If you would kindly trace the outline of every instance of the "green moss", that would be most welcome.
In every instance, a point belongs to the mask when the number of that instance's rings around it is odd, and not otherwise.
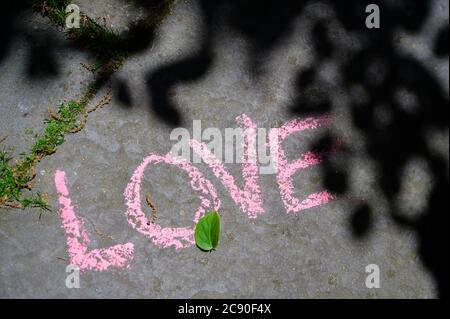
[[[30,197],[24,197],[22,190],[25,188],[32,177],[27,177],[22,174],[24,172],[17,171],[17,167],[10,166],[11,159],[6,151],[0,150],[0,206],[7,205],[11,205],[17,208],[27,208],[31,207],[44,209],[45,210],[49,210],[49,206],[43,198],[41,194],[39,193]]]
[[[36,136],[36,141],[32,148],[33,154],[39,157],[47,156],[54,153],[59,145],[61,145],[64,141],[64,135],[77,127],[77,117],[84,111],[85,107],[79,103],[71,101],[66,104],[62,104],[57,114],[57,118],[54,118],[47,120],[47,125],[42,135]]]
[[[40,193],[38,193],[32,197],[28,198],[24,198],[20,200],[20,202],[23,208],[39,208],[45,210],[50,211],[50,207],[46,201],[45,201]]]
[[[12,199],[17,200],[20,196],[22,186],[14,176],[13,169],[10,165],[11,158],[10,158],[8,153],[4,150],[0,150],[0,203],[2,203]]]
[[[99,58],[103,60],[107,60],[120,57],[125,55],[125,51],[121,50],[122,37],[117,31],[110,29],[105,29],[101,27],[96,23],[89,19],[86,24],[78,29],[73,29],[68,32],[69,36],[81,47],[90,51]]]
[[[48,206],[39,194],[29,198],[22,197],[22,190],[29,187],[30,182],[35,178],[33,172],[37,163],[44,157],[53,154],[64,141],[64,136],[77,127],[77,118],[85,111],[86,105],[72,101],[69,102],[61,105],[55,117],[47,120],[47,125],[42,134],[35,137],[35,141],[30,154],[25,156],[18,162],[14,165],[11,165],[11,159],[6,151],[0,151],[0,206],[2,205],[14,203],[23,208],[32,207],[48,208]]]
[[[51,18],[56,24],[60,26],[64,26],[67,14],[66,13],[66,8],[71,2],[68,0],[33,0],[33,7],[34,9]]]

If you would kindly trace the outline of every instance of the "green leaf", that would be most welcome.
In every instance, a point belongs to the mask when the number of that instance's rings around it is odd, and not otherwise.
[[[209,252],[213,250],[217,247],[220,237],[220,215],[216,212],[210,212],[202,218],[200,220],[196,226],[195,233],[195,240],[197,245],[201,250]]]

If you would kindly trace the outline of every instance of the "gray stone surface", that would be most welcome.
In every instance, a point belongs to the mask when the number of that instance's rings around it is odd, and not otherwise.
[[[147,9],[133,1],[113,0],[104,1],[100,4],[98,1],[92,0],[79,0],[75,2],[79,6],[80,10],[92,18],[97,20],[100,24],[104,25],[106,21],[106,26],[121,31],[127,31],[131,23],[133,23],[146,16]]]
[[[339,76],[329,64],[322,71],[326,84],[333,88],[332,129],[356,155],[349,159],[336,156],[335,161],[349,161],[351,198],[341,198],[329,204],[294,215],[286,215],[274,175],[260,177],[266,213],[252,222],[231,199],[229,194],[205,164],[196,166],[216,185],[222,204],[223,233],[219,249],[208,255],[193,247],[188,249],[160,249],[130,227],[126,221],[123,192],[133,172],[149,153],[167,154],[174,143],[168,139],[172,130],[151,112],[151,102],[146,83],[146,77],[159,67],[181,59],[200,49],[203,22],[194,1],[178,1],[174,11],[159,29],[152,48],[129,59],[114,78],[128,84],[133,104],[127,107],[116,99],[108,106],[92,114],[85,129],[77,135],[70,135],[55,155],[43,160],[38,167],[38,189],[50,195],[53,211],[40,216],[38,211],[19,211],[0,209],[0,297],[65,298],[375,298],[431,298],[436,296],[436,287],[417,255],[417,240],[413,233],[398,228],[387,215],[386,201],[374,179],[378,173],[376,165],[363,151],[365,142],[351,122],[345,106],[351,97],[341,93]],[[178,85],[170,92],[183,117],[183,125],[192,132],[192,120],[201,120],[203,127],[236,128],[235,118],[245,112],[260,127],[277,127],[294,117],[287,111],[294,97],[295,71],[310,64],[313,59],[310,40],[304,34],[313,17],[306,11],[298,19],[292,36],[285,39],[264,61],[264,74],[254,78],[246,62],[248,50],[245,40],[225,28],[218,30],[220,35],[214,44],[215,60],[207,74],[197,81]],[[43,88],[30,84],[19,74],[21,51],[0,66],[1,108],[0,132],[6,131],[10,138],[7,142],[22,150],[31,142],[22,138],[26,126],[38,131],[47,105],[76,95],[86,74],[78,65],[82,57],[61,51],[61,63],[71,75],[50,83],[39,83]],[[70,290],[65,287],[67,259],[65,234],[62,229],[53,177],[57,168],[67,172],[69,190],[78,215],[84,217],[91,239],[90,248],[99,248],[127,242],[135,243],[135,257],[129,269],[100,272],[87,271],[81,275],[81,288]],[[198,203],[186,175],[166,165],[156,165],[146,171],[144,189],[152,194],[159,211],[159,223],[165,226],[190,226]],[[405,214],[414,214],[413,208],[425,204],[430,182],[426,166],[418,159],[406,170],[400,198]],[[349,211],[361,198],[375,206],[376,221],[370,237],[363,241],[354,240],[349,229]],[[320,168],[316,167],[295,175],[296,195],[300,196],[323,190]],[[325,132],[319,130],[292,137],[285,143],[286,151],[293,160]],[[375,263],[381,267],[382,289],[370,290],[365,287],[365,266]],[[80,1],[80,6],[98,10],[98,16],[104,14],[116,1],[100,6],[91,1]],[[440,60],[435,70],[448,87],[448,61]],[[343,38],[337,24],[334,39],[344,45],[359,46],[357,38]],[[448,157],[448,131],[435,143],[437,149]],[[238,183],[242,183],[240,164],[226,164]],[[34,112],[25,118],[23,112]],[[100,234],[112,235],[112,240]]]
[[[34,139],[34,135],[42,131],[44,118],[48,117],[48,107],[56,111],[60,104],[68,100],[80,98],[82,91],[93,78],[91,73],[82,67],[80,63],[91,64],[93,60],[86,54],[69,48],[70,43],[64,36],[45,19],[34,13],[27,11],[21,14],[17,19],[19,25],[17,33],[8,49],[7,54],[0,64],[0,85],[2,92],[0,103],[1,116],[0,136],[8,135],[7,144],[13,146],[15,155],[29,152]],[[49,41],[53,44],[48,49],[51,55],[50,60],[54,63],[55,73],[42,77],[29,77],[30,64],[33,63],[35,67],[40,65],[43,61],[38,58],[31,61],[30,57],[35,46],[45,45],[45,41]]]

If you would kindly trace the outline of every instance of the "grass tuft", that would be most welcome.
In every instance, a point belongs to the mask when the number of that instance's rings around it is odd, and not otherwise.
[[[30,197],[24,197],[22,190],[27,187],[28,182],[30,181],[31,177],[26,178],[23,172],[17,171],[10,163],[12,159],[6,151],[0,149],[0,206],[4,206],[23,209],[32,207],[35,208],[39,208],[45,210],[49,210],[49,206],[43,198],[41,194],[39,193]]]
[[[17,208],[21,208],[36,207],[48,210],[49,206],[40,194],[35,195],[32,197],[24,197],[22,193],[22,189],[31,189],[30,185],[33,181],[35,177],[34,170],[37,163],[44,157],[53,154],[64,141],[64,135],[77,128],[77,117],[84,112],[87,105],[71,101],[61,105],[55,117],[47,120],[47,125],[42,135],[35,136],[35,141],[30,154],[25,156],[14,165],[10,164],[12,159],[6,150],[0,151],[0,206],[5,206]]]

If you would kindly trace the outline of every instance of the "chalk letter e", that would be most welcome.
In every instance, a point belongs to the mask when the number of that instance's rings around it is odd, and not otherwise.
[[[301,201],[294,196],[293,175],[297,172],[322,163],[327,153],[309,152],[305,153],[297,160],[293,162],[289,162],[282,146],[283,141],[295,133],[307,130],[313,130],[323,126],[329,126],[330,120],[328,116],[314,118],[309,118],[305,120],[294,120],[285,124],[280,128],[271,129],[270,133],[270,140],[271,154],[278,154],[274,159],[275,169],[277,172],[277,179],[280,189],[281,196],[287,213],[296,213],[307,209],[325,204],[337,197],[327,191],[311,194],[305,199]]]

